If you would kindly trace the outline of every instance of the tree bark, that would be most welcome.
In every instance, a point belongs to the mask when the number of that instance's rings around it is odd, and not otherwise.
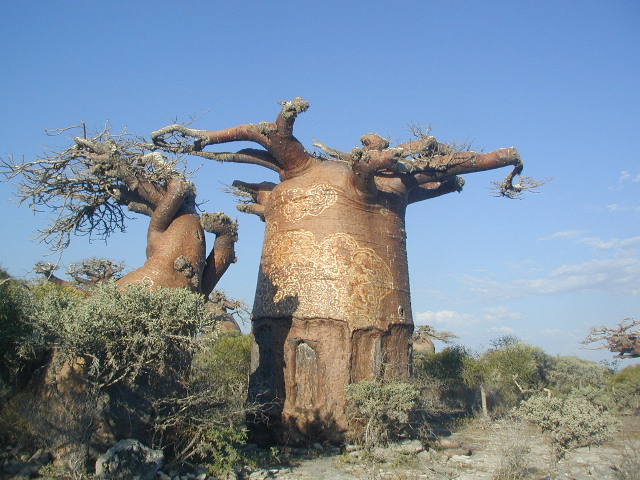
[[[480,393],[481,401],[482,413],[484,418],[487,419],[489,418],[489,415],[487,403],[487,394],[483,384],[481,384],[480,387]]]

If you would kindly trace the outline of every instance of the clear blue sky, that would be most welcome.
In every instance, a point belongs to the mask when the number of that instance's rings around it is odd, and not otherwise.
[[[614,324],[628,316],[640,317],[640,159],[637,147],[640,106],[640,4],[636,1],[333,1],[159,2],[24,1],[4,3],[0,20],[0,103],[0,153],[31,159],[48,147],[63,146],[62,139],[45,136],[42,130],[84,122],[96,130],[107,120],[142,136],[172,121],[199,117],[195,127],[212,129],[275,118],[280,100],[302,96],[311,102],[311,109],[297,120],[296,135],[309,147],[315,138],[341,149],[351,149],[363,133],[374,131],[397,141],[407,140],[409,124],[430,125],[439,140],[471,143],[478,151],[516,145],[525,159],[525,174],[553,180],[538,194],[516,202],[490,196],[489,183],[507,174],[506,170],[468,175],[464,191],[412,206],[406,220],[415,323],[427,323],[459,333],[462,343],[481,350],[495,336],[510,332],[553,353],[575,354],[594,359],[611,358],[606,352],[581,350],[579,343],[592,324]],[[252,303],[264,225],[255,217],[235,212],[233,199],[220,190],[236,178],[248,181],[274,180],[271,172],[252,166],[212,164],[193,159],[200,199],[209,201],[206,210],[224,210],[241,220],[238,258],[219,286],[233,296]],[[3,221],[0,263],[16,276],[31,277],[31,267],[48,251],[31,240],[48,218],[12,204],[13,186],[0,183],[0,205]],[[132,219],[126,234],[114,234],[107,243],[77,236],[60,261],[64,265],[92,255],[123,259],[131,269],[144,262],[146,218]]]

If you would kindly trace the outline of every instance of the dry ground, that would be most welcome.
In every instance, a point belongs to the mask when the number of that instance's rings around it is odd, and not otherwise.
[[[273,479],[308,480],[414,480],[430,479],[435,480],[473,480],[494,479],[501,465],[507,460],[515,461],[525,472],[523,477],[501,477],[505,480],[521,478],[530,480],[555,479],[640,480],[640,417],[625,417],[623,430],[610,441],[600,446],[579,448],[570,452],[557,465],[552,459],[549,444],[536,428],[503,421],[488,423],[480,421],[469,422],[442,442],[446,446],[459,448],[442,448],[421,450],[416,441],[367,452],[360,450],[311,458],[307,455],[293,460],[294,466],[274,468],[255,472],[249,476],[251,480]]]

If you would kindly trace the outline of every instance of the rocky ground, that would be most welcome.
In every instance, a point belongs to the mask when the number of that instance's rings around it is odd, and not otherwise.
[[[352,445],[342,449],[316,445],[308,449],[283,449],[267,452],[272,464],[263,468],[230,474],[225,480],[265,480],[269,479],[292,480],[476,480],[490,479],[511,480],[519,478],[531,480],[580,480],[587,479],[610,480],[640,480],[640,417],[625,417],[622,430],[610,441],[600,446],[579,448],[570,452],[557,463],[553,462],[549,445],[536,428],[506,421],[486,422],[475,420],[460,426],[453,434],[441,436],[439,440],[426,448],[417,440],[401,442],[385,448],[364,449]],[[41,451],[31,454],[8,451],[0,453],[0,478],[12,479],[25,478],[59,478],[47,464],[49,457]],[[155,475],[158,480],[215,480],[201,470],[181,471],[166,468]],[[518,470],[524,473],[524,477],[508,476]],[[495,477],[502,467],[503,477]]]
[[[579,448],[569,453],[558,463],[553,462],[550,447],[538,430],[533,427],[504,422],[485,423],[480,421],[471,422],[430,448],[425,448],[417,441],[404,442],[384,449],[380,448],[368,451],[350,447],[341,453],[326,454],[309,452],[305,457],[292,459],[292,466],[259,470],[251,474],[250,480],[280,479],[301,480],[419,480],[472,480],[493,479],[502,466],[505,470],[504,480],[521,477],[507,476],[516,468],[521,468],[526,479],[564,479],[631,480],[640,479],[640,419],[636,417],[627,417],[622,431],[612,440],[601,446]]]

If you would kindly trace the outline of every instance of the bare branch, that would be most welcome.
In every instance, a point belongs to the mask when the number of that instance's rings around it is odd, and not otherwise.
[[[63,151],[52,151],[34,161],[18,163],[12,157],[0,160],[0,174],[11,180],[18,180],[18,198],[21,203],[26,202],[35,211],[44,208],[53,212],[56,216],[50,226],[41,231],[40,239],[56,250],[64,249],[69,243],[71,234],[89,234],[104,238],[116,230],[124,231],[126,215],[122,207],[129,206],[132,211],[149,215],[164,193],[164,189],[169,178],[182,176],[177,167],[177,161],[170,160],[158,152],[150,152],[145,148],[147,144],[126,134],[112,134],[107,125],[102,131],[90,138],[76,137],[72,145]],[[58,133],[70,130],[61,128]],[[81,125],[74,128],[85,128]]]
[[[265,207],[272,190],[276,185],[270,182],[252,183],[248,183],[236,180],[228,191],[238,198],[239,204],[235,207],[242,212],[256,215],[264,222]]]
[[[268,151],[253,149],[244,149],[235,153],[229,152],[215,152],[197,151],[189,152],[193,155],[222,162],[242,163],[251,164],[262,166],[272,170],[279,174],[283,171],[278,165],[274,157]]]
[[[513,171],[502,182],[496,181],[492,181],[492,189],[497,197],[506,197],[512,199],[521,199],[524,192],[535,193],[541,193],[537,189],[548,182],[548,179],[538,180],[528,176],[520,176],[518,181],[514,186],[513,182],[516,175]]]
[[[59,286],[67,286],[74,287],[72,283],[62,279],[56,276],[53,272],[59,269],[59,265],[54,263],[48,262],[37,262],[34,267],[34,272],[43,276],[45,280]]]
[[[343,160],[345,161],[349,159],[351,153],[338,150],[328,146],[320,141],[315,140],[312,145],[317,148],[321,150],[325,153],[330,157],[339,160]]]

